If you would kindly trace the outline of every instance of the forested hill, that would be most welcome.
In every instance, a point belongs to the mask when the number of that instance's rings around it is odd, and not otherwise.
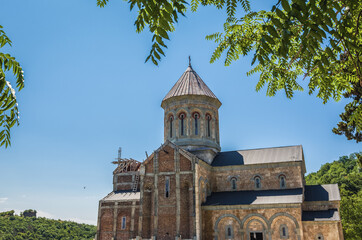
[[[306,176],[306,183],[309,185],[321,184],[338,183],[341,195],[341,204],[340,211],[345,239],[348,240],[357,239],[361,239],[362,233],[362,175],[362,151],[358,154],[356,153],[349,156],[343,156],[337,161],[331,163],[327,163],[321,166],[320,170],[315,173],[311,173]]]
[[[14,211],[10,211],[8,212],[0,213],[0,240],[48,240],[59,239],[66,240],[70,239],[75,240],[94,239],[96,232],[96,226],[85,224],[81,224],[69,221],[56,220],[48,219],[40,217],[39,218],[33,217],[26,217],[14,215]]]

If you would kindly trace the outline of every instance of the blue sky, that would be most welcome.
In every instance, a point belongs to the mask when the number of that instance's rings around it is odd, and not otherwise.
[[[9,149],[0,148],[0,211],[14,209],[21,211],[31,208],[37,210],[43,216],[96,224],[98,201],[112,190],[112,172],[115,166],[110,163],[116,156],[118,147],[122,147],[124,156],[143,161],[146,150],[149,154],[163,143],[163,111],[160,105],[162,99],[188,66],[188,55],[192,56],[193,67],[223,104],[220,109],[220,136],[222,151],[302,144],[304,149],[307,171],[316,171],[323,164],[361,150],[361,145],[333,134],[331,130],[337,123],[346,101],[323,103],[319,99],[304,92],[296,93],[292,101],[287,99],[282,91],[275,97],[265,97],[265,91],[255,92],[258,75],[247,77],[246,72],[251,69],[251,57],[243,57],[229,67],[224,67],[222,60],[210,65],[209,60],[215,44],[205,40],[205,36],[222,29],[224,14],[212,8],[201,8],[197,14],[190,13],[177,24],[176,32],[172,34],[166,54],[159,67],[144,62],[150,48],[151,35],[147,32],[138,35],[133,24],[136,13],[130,12],[126,2],[113,0],[107,8],[97,8],[95,0],[31,0],[0,0],[0,23],[13,42],[13,47],[5,49],[22,64],[27,86],[18,94],[21,125],[12,129],[12,145]],[[255,4],[254,9],[262,7]]]

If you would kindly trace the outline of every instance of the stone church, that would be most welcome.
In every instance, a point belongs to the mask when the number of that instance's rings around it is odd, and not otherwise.
[[[141,239],[179,239],[216,240],[229,239],[252,240],[290,239],[301,240],[332,240],[343,239],[343,235],[339,212],[340,198],[338,186],[334,184],[307,186],[304,177],[306,170],[302,145],[241,150],[222,152],[220,146],[218,109],[222,104],[190,65],[163,99],[161,106],[164,110],[164,144],[156,150],[143,162],[119,157],[114,163],[118,165],[113,173],[113,191],[99,201],[97,233],[96,240]]]

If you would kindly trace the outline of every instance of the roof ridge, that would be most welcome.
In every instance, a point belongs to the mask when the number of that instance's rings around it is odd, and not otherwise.
[[[293,147],[302,146],[301,144],[299,145],[295,145],[283,146],[271,147],[255,148],[245,149],[239,150],[235,150],[225,151],[219,152],[222,153],[233,152],[238,151],[242,151],[257,150],[267,149],[282,148]]]

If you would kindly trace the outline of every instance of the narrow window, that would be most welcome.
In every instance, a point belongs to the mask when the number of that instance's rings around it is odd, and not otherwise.
[[[210,128],[211,116],[209,115],[207,115],[207,136],[210,137],[211,135],[211,126]]]
[[[285,176],[281,175],[280,178],[280,188],[285,188],[286,187],[286,183]]]
[[[231,225],[227,225],[229,226],[226,226],[226,230],[225,235],[226,235],[226,239],[232,239],[233,237],[233,230]]]
[[[169,194],[170,188],[170,181],[169,177],[166,177],[165,180],[165,197],[168,198],[170,193]]]
[[[234,177],[231,181],[232,185],[232,189],[235,190],[236,190],[236,180]]]
[[[288,237],[288,230],[286,225],[284,224],[280,226],[280,237],[283,239],[287,239]]]
[[[256,189],[260,189],[261,187],[261,180],[259,176],[258,176],[254,178],[255,183],[255,187]]]
[[[180,114],[180,126],[181,124],[180,128],[180,132],[181,136],[184,136],[184,124],[185,114],[181,113],[183,114]]]
[[[122,227],[121,225],[122,230],[126,229],[126,217],[122,217]]]
[[[173,126],[173,116],[171,116],[169,120],[170,124],[169,122],[170,126],[170,132],[169,135],[170,133],[170,138],[172,138]]]
[[[198,120],[200,116],[198,113],[194,113],[193,118],[194,116],[194,120],[195,126],[194,125],[195,131],[195,135],[198,135]]]

